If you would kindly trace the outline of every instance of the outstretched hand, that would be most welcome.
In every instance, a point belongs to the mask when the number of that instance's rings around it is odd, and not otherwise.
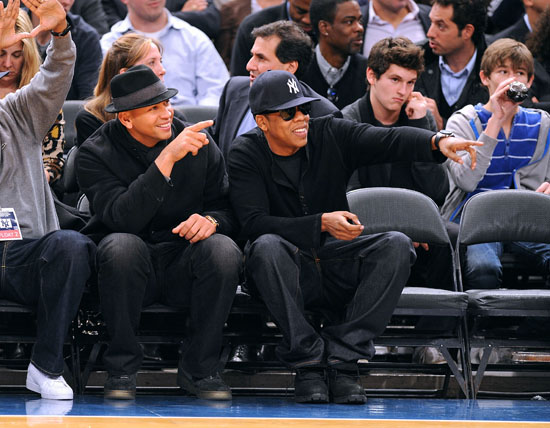
[[[7,6],[4,9],[3,3],[0,1],[0,49],[4,49],[16,43],[25,38],[32,37],[30,33],[15,33],[15,25],[19,11],[19,0],[8,0]]]
[[[40,19],[39,25],[33,29],[30,35],[34,37],[43,31],[47,31],[52,30],[56,32],[62,32],[67,27],[65,11],[60,3],[56,0],[22,0],[32,13]]]
[[[453,137],[442,138],[439,142],[439,146],[440,152],[448,158],[460,164],[464,163],[462,158],[457,153],[457,151],[466,151],[470,154],[471,164],[471,170],[475,169],[476,165],[476,151],[475,146],[481,146],[484,144],[477,141],[473,141],[465,140],[461,138]]]

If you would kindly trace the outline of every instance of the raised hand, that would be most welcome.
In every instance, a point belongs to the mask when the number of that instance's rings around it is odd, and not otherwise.
[[[8,0],[7,6],[4,9],[3,3],[0,1],[0,49],[3,49],[13,45],[23,39],[31,37],[31,33],[15,33],[15,25],[19,11],[19,0]]]
[[[39,25],[32,30],[31,36],[34,37],[43,31],[47,31],[52,30],[56,32],[62,32],[67,27],[66,14],[61,4],[56,0],[23,0],[23,2],[29,9],[32,13],[40,19]]]

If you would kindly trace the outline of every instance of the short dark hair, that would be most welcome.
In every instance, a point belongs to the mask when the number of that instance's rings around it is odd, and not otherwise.
[[[322,20],[333,24],[336,13],[337,6],[342,3],[347,2],[353,0],[311,0],[310,7],[310,19],[312,27],[314,34],[319,34],[318,24]]]
[[[445,7],[448,6],[453,6],[453,13],[452,20],[461,32],[468,23],[474,26],[474,32],[472,38],[473,43],[477,46],[483,39],[487,23],[487,8],[488,0],[432,0],[432,5],[438,4]]]
[[[415,44],[409,39],[405,37],[388,37],[378,41],[372,47],[368,59],[367,66],[372,69],[377,79],[388,70],[393,63],[404,68],[416,71],[419,76],[424,69],[424,53],[423,49]]]
[[[294,61],[298,61],[298,68],[295,74],[298,79],[306,72],[313,55],[313,44],[311,39],[296,23],[286,20],[279,20],[254,29],[251,34],[254,39],[259,37],[264,38],[275,36],[279,38],[280,42],[276,49],[275,53],[280,62],[284,64]]]

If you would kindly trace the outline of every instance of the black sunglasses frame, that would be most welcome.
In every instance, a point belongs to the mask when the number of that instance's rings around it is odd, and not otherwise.
[[[279,113],[281,117],[284,121],[288,121],[292,120],[295,116],[297,110],[300,110],[301,113],[305,115],[309,115],[311,111],[311,101],[298,106],[292,107],[287,108],[274,111],[267,111],[261,114]]]

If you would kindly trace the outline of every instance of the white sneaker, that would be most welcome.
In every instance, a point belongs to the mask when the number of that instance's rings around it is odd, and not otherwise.
[[[41,397],[45,399],[60,400],[73,400],[73,391],[69,385],[67,384],[62,376],[51,377],[41,372],[30,362],[26,380],[26,388],[34,392],[41,394]]]

